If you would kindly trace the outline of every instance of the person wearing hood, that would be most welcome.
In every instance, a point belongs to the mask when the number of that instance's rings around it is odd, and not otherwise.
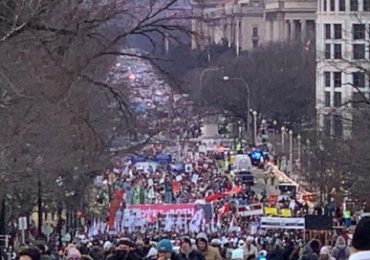
[[[197,248],[201,253],[204,257],[205,260],[222,260],[222,258],[219,251],[215,248],[209,245],[208,244],[208,239],[207,235],[203,232],[202,232],[198,234],[196,238],[196,244]]]
[[[337,260],[331,255],[330,248],[327,246],[323,246],[325,247],[322,247],[320,251],[319,260]]]
[[[332,256],[337,260],[348,260],[350,256],[351,252],[350,248],[346,245],[346,242],[343,236],[339,236],[336,241],[336,243],[333,249],[332,250]]]
[[[198,251],[192,248],[192,244],[190,239],[188,238],[183,238],[181,242],[180,255],[181,256],[185,259],[188,260],[205,260],[204,256]]]
[[[354,234],[353,233],[352,245],[354,253],[350,256],[349,260],[369,260],[370,258],[370,217],[362,217],[358,224],[357,225]]]
[[[300,260],[318,260],[320,249],[321,246],[319,241],[317,240],[311,240],[310,243],[303,248],[303,252],[301,257]]]
[[[246,244],[246,246],[244,248],[244,253],[245,259],[247,259],[251,257],[255,257],[254,258],[258,256],[258,251],[257,247],[253,244],[254,238],[250,236],[251,237],[247,237]]]
[[[267,258],[267,259],[272,260],[282,260],[287,259],[284,256],[284,251],[282,243],[279,239],[278,242],[277,240],[274,246],[274,249],[268,253]]]

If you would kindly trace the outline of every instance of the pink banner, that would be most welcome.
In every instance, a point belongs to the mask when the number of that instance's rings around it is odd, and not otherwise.
[[[197,204],[135,204],[128,207],[129,210],[140,210],[141,214],[141,217],[149,219],[157,218],[158,214],[165,215],[169,214],[172,215],[177,215],[184,214],[193,216],[199,208],[203,208],[206,216],[212,216],[212,208],[210,204],[199,205]]]

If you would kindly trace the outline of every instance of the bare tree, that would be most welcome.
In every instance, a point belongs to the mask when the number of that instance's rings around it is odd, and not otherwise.
[[[119,152],[124,153],[137,149],[160,129],[138,135],[134,115],[130,108],[128,90],[125,82],[114,82],[107,75],[117,57],[135,57],[146,60],[152,59],[150,54],[129,52],[124,49],[131,37],[140,37],[154,45],[159,43],[152,41],[153,35],[157,35],[176,38],[176,32],[190,33],[179,21],[189,18],[179,12],[167,12],[178,0],[164,1],[132,1],[122,0],[102,2],[93,0],[87,1],[51,0],[0,0],[0,119],[1,123],[0,152],[0,177],[1,191],[12,195],[13,201],[21,202],[22,211],[30,212],[36,200],[39,183],[44,187],[43,194],[53,193],[55,180],[64,172],[77,176],[74,181],[77,189],[81,189],[82,174],[99,170],[109,166],[111,154],[109,149],[114,139],[122,136],[137,137],[136,145],[125,144]]]

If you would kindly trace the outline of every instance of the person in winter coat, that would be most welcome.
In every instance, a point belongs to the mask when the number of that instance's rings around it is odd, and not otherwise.
[[[215,248],[207,244],[209,243],[207,235],[204,233],[202,232],[198,234],[196,238],[196,244],[197,248],[201,253],[204,256],[205,260],[222,260],[222,258],[219,251]]]
[[[350,256],[349,260],[366,260],[370,259],[370,235],[369,237],[370,231],[370,217],[362,217],[358,224],[357,225],[354,234],[353,233],[352,245],[354,253]]]
[[[306,245],[303,249],[303,253],[300,259],[301,260],[318,260],[321,245],[320,242],[317,240],[311,240],[308,245]]]
[[[332,250],[332,256],[337,260],[348,260],[350,256],[351,252],[350,248],[346,245],[346,242],[344,238],[345,237],[339,236],[336,241],[336,243],[333,249]]]
[[[257,257],[258,253],[258,251],[257,247],[253,244],[254,238],[252,237],[248,237],[246,241],[246,244],[244,248],[244,255],[245,259],[252,258],[252,259]]]
[[[166,239],[163,239],[159,241],[157,245],[158,255],[157,260],[184,260],[182,257],[174,252],[172,244],[170,240]]]
[[[331,256],[330,248],[326,246],[325,246],[323,247],[322,247],[320,251],[319,260],[336,260],[335,258]]]
[[[205,260],[205,257],[198,251],[192,248],[192,244],[190,239],[188,238],[183,238],[181,244],[180,252],[180,256],[187,260]]]
[[[281,243],[277,243],[276,242],[275,247],[272,251],[268,253],[267,258],[267,259],[272,260],[284,260],[287,258],[284,258],[284,252],[285,254],[283,247]]]

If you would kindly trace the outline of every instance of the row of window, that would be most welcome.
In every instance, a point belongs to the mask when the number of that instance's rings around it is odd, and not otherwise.
[[[342,72],[331,72],[325,71],[324,74],[324,85],[325,87],[329,87],[340,88],[342,85]],[[363,72],[353,72],[352,75],[352,86],[355,88],[364,88],[366,87],[366,83],[365,77],[366,79],[366,74]]]
[[[332,11],[332,12],[336,11],[343,12],[347,11],[346,8],[346,0],[323,0],[323,11]],[[349,11],[355,11],[353,12],[362,11],[369,12],[370,10],[370,0],[353,0],[349,0]],[[360,1],[362,2],[362,10],[360,10]]]
[[[328,136],[332,136],[330,135],[334,134],[334,136],[343,136],[343,123],[342,118],[341,116],[333,115],[324,115],[324,134]]]
[[[337,43],[333,44],[326,43],[325,46],[325,59],[342,59],[342,45],[341,43]],[[364,44],[352,44],[352,59],[356,60],[365,59],[366,59],[366,45]]]
[[[331,107],[333,106],[338,108],[342,106],[342,93],[340,92],[334,92],[333,98],[333,102],[332,103],[331,92],[329,91],[325,91],[325,107]]]
[[[324,24],[325,39],[342,39],[342,24]],[[352,39],[355,40],[362,40],[366,38],[366,25],[364,24],[352,24]]]

